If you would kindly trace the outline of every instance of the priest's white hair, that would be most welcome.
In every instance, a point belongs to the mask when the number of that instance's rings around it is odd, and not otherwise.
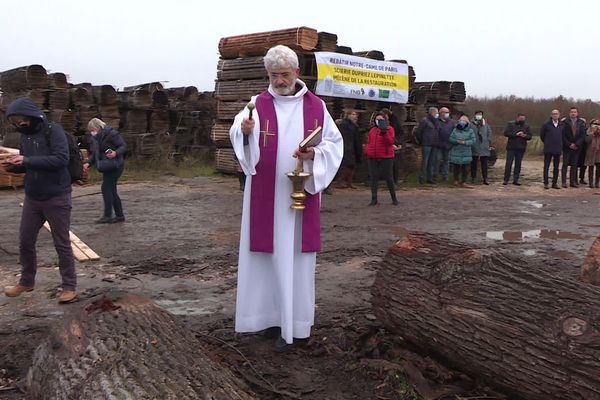
[[[282,45],[277,45],[268,50],[264,58],[264,64],[267,71],[271,71],[272,69],[285,68],[291,68],[295,70],[299,68],[299,63],[298,58],[296,54],[293,50],[286,46]]]

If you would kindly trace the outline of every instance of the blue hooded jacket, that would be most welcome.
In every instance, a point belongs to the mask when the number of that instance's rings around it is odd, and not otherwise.
[[[12,167],[12,172],[26,172],[25,181],[25,191],[26,195],[36,200],[46,200],[52,197],[71,191],[71,178],[68,170],[69,150],[64,130],[59,124],[52,123],[50,129],[46,117],[33,101],[28,98],[19,98],[12,102],[7,109],[6,116],[24,116],[32,118],[35,128],[32,134],[21,134],[21,148],[20,152],[24,157],[22,167]],[[46,133],[49,129],[49,141]]]

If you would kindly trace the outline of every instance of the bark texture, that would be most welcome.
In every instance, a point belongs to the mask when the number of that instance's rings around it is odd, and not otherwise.
[[[182,399],[243,400],[256,398],[251,391],[228,370],[214,362],[203,353],[201,346],[192,333],[174,316],[147,299],[135,295],[115,293],[88,303],[73,313],[51,332],[49,339],[36,350],[27,378],[28,392],[31,399],[77,399],[81,400],[118,399],[144,400],[149,399]]]
[[[466,245],[428,234],[409,234],[392,247],[382,262],[372,289],[374,313],[385,326],[422,350],[471,375],[485,380],[516,398],[535,400],[562,399],[600,399],[600,288],[581,282],[576,273],[571,277],[546,265],[542,260],[533,264],[523,259],[488,250],[470,248]]]

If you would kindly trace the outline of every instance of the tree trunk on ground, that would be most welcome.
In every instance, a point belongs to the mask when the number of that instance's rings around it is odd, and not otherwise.
[[[597,286],[600,285],[600,235],[594,242],[591,247],[584,261],[581,271],[581,281],[592,284]]]
[[[244,400],[256,398],[251,391],[228,370],[217,364],[204,354],[200,344],[191,332],[174,316],[145,298],[127,294],[112,294],[81,307],[73,313],[67,311],[65,321],[54,329],[47,341],[36,350],[27,379],[29,396],[34,399],[70,399],[87,400],[110,399],[178,399]]]
[[[600,288],[578,281],[576,276],[564,278],[567,274],[545,264],[543,259],[533,264],[528,260],[507,256],[488,250],[476,249],[428,234],[410,234],[395,244],[381,263],[372,291],[374,312],[387,329],[398,334],[424,351],[473,376],[481,378],[513,396],[530,400],[573,399],[600,399]]]

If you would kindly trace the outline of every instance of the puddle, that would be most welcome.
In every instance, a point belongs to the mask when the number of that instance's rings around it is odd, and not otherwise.
[[[490,231],[486,232],[486,238],[494,240],[517,241],[528,239],[581,239],[584,237],[580,234],[576,234],[569,232],[558,230],[553,230],[543,229],[541,230],[517,231]]]
[[[206,304],[205,300],[164,300],[157,300],[156,303],[171,313],[177,315],[192,315],[196,316],[203,315],[208,315],[214,313],[214,305],[212,310],[211,308],[204,306],[206,307],[197,306],[201,303]]]

